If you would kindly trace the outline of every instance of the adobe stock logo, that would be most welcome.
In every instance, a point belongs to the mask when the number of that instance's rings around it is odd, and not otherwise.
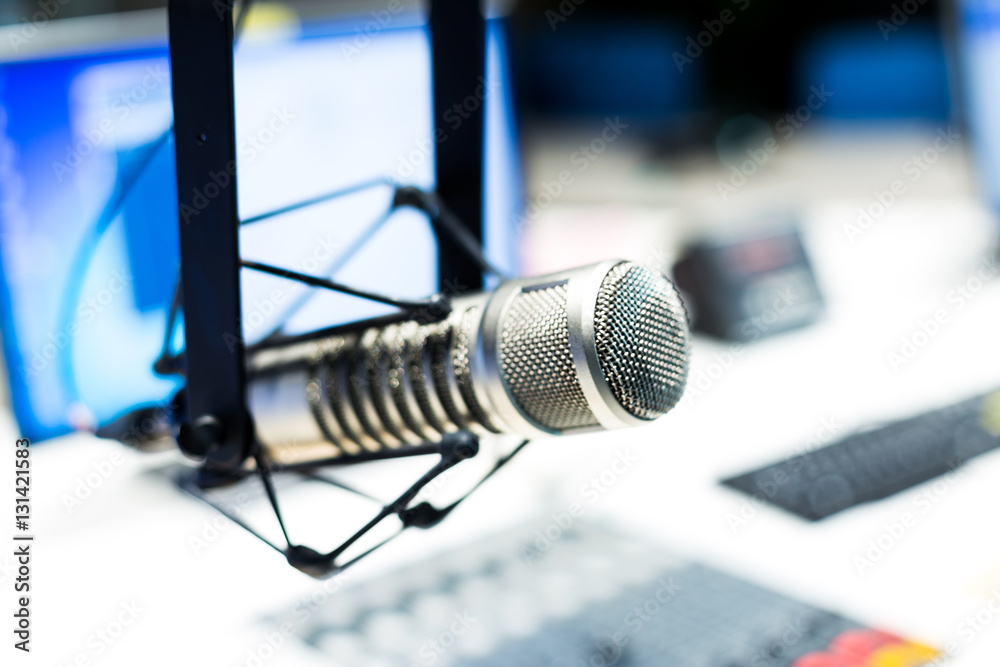
[[[114,451],[104,460],[91,464],[93,471],[77,478],[76,483],[71,493],[65,491],[60,498],[68,513],[72,514],[102,486],[114,473],[116,469],[124,463],[124,457],[120,452]]]
[[[731,172],[727,181],[717,180],[716,187],[722,201],[727,202],[730,196],[747,184],[748,180],[761,170],[771,158],[775,154],[780,150],[783,141],[791,140],[799,130],[803,128],[827,102],[835,94],[824,84],[810,86],[806,101],[775,122],[773,129],[775,133],[780,133],[782,142],[773,136],[768,136],[759,147],[746,149],[745,153],[748,158],[729,167]]]
[[[909,20],[912,16],[916,14],[923,5],[926,4],[927,0],[904,0],[904,2],[891,5],[892,11],[888,19],[879,19],[876,24],[882,35],[884,41],[888,41],[891,34],[900,30]]]
[[[626,450],[619,450],[611,463],[603,470],[581,486],[579,493],[587,501],[586,505],[576,502],[570,503],[565,512],[551,514],[551,522],[534,533],[532,542],[521,547],[520,556],[525,563],[531,564],[551,549],[554,543],[561,539],[566,532],[570,531],[576,521],[586,513],[587,507],[595,504],[628,472],[639,462],[638,458]]]
[[[892,371],[897,372],[912,361],[939,336],[942,332],[983,289],[1000,274],[1000,265],[991,257],[984,257],[976,272],[958,284],[945,296],[950,307],[937,309],[932,313],[920,319],[899,339],[899,343],[885,355]]]
[[[41,375],[68,348],[72,345],[74,340],[104,313],[119,296],[127,291],[133,280],[133,276],[128,266],[111,272],[110,277],[102,288],[85,298],[80,299],[74,318],[60,328],[50,333],[44,342],[23,356],[27,363],[18,367],[24,380],[30,380]]]
[[[67,145],[64,161],[52,161],[51,167],[59,183],[63,182],[66,176],[70,174],[83,163],[86,158],[91,155],[106,142],[111,142],[118,127],[146,100],[163,84],[170,82],[170,71],[162,64],[145,67],[144,74],[131,89],[115,98],[109,106],[112,116],[105,117],[93,127],[82,132],[82,137],[73,145]]]
[[[940,158],[959,142],[961,135],[950,126],[938,128],[932,142],[923,151],[914,154],[900,166],[901,175],[907,178],[895,178],[885,189],[873,191],[873,196],[866,205],[858,208],[855,223],[846,223],[842,226],[848,241],[852,245],[865,234],[912,188],[911,184],[919,182]]]
[[[373,9],[369,11],[372,19],[367,21],[363,26],[357,26],[353,29],[355,34],[350,42],[341,43],[341,52],[345,59],[350,62],[372,43],[372,39],[384,30],[388,28],[394,17],[404,10],[401,0],[389,0],[385,9]]]
[[[575,12],[578,6],[583,4],[586,0],[562,0],[557,7],[558,11],[550,10],[546,10],[545,15],[552,31],[556,30],[560,23],[567,21],[569,17]]]
[[[683,53],[678,51],[673,52],[672,57],[679,73],[683,74],[685,67],[694,63],[723,33],[726,27],[736,20],[737,14],[732,9],[726,8],[721,10],[717,18],[703,20],[701,24],[705,29],[692,36],[687,36],[686,47]],[[736,5],[738,10],[742,12],[749,8],[752,0],[731,0],[732,4]]]
[[[189,224],[193,218],[197,216],[209,206],[210,202],[227,189],[236,178],[237,164],[236,160],[230,160],[221,170],[207,173],[205,183],[200,187],[194,187],[187,203],[180,203],[179,212],[185,224]],[[286,130],[295,118],[294,114],[285,107],[281,109],[275,108],[265,127],[243,138],[237,145],[238,154],[243,165],[250,163],[275,140],[277,136]]]
[[[25,44],[36,36],[41,28],[58,15],[62,7],[68,4],[71,0],[39,0],[36,5],[39,9],[30,16],[23,16],[21,26],[16,30],[9,33],[8,40],[14,52],[18,53]]]

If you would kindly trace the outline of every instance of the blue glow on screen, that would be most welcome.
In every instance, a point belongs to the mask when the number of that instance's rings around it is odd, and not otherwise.
[[[134,406],[167,400],[181,385],[176,379],[159,377],[150,368],[161,347],[179,259],[173,139],[154,144],[172,125],[168,52],[164,45],[0,64],[0,320],[15,415],[26,437],[46,439],[83,426],[105,423]],[[238,49],[236,64],[237,126],[240,212],[245,217],[372,178],[387,177],[433,187],[433,156],[419,152],[432,134],[429,39],[423,26],[382,31],[362,51],[343,49],[354,34],[345,24],[337,35],[311,28],[302,39]],[[436,288],[436,255],[432,233],[422,216],[405,210],[392,215],[373,235],[363,251],[349,259],[342,256],[387,206],[392,192],[385,186],[240,231],[243,256],[320,273],[335,265],[341,281],[404,296],[424,296]],[[502,267],[512,266],[511,224],[521,203],[520,178],[501,27],[491,21],[487,78],[504,82],[499,94],[487,97],[486,236],[488,255]],[[250,342],[265,335],[294,305],[307,302],[288,322],[291,332],[382,314],[386,307],[335,294],[312,295],[296,284],[244,272],[244,333]],[[148,158],[148,163],[98,243],[82,277],[71,278],[72,259],[121,182]],[[59,315],[69,282],[76,282],[80,298],[69,321]]]
[[[960,25],[961,46],[960,59],[964,82],[965,110],[978,170],[980,186],[995,210],[1000,210],[1000,119],[1000,50],[1000,3],[995,0],[962,0],[959,4],[961,20]]]

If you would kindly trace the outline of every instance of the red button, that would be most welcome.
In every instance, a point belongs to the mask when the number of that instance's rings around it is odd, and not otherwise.
[[[884,642],[888,644],[893,643],[905,643],[906,640],[898,636],[888,632],[879,630],[871,630],[875,635],[881,638]]]
[[[858,629],[843,632],[831,641],[829,647],[835,653],[855,659],[865,659],[878,648],[888,643],[895,643],[899,640],[890,635],[872,630],[866,629]]]
[[[831,653],[814,652],[805,655],[799,658],[793,663],[792,667],[844,667],[844,663],[840,657]]]

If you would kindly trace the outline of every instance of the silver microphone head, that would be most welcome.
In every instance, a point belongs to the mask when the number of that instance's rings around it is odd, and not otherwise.
[[[685,309],[676,290],[663,275],[635,263],[612,261],[551,276],[513,281],[496,293],[484,319],[484,359],[496,357],[503,386],[518,412],[533,426],[551,434],[582,428],[616,428],[644,423],[662,416],[678,402],[684,389],[688,362],[688,327]],[[493,403],[504,403],[493,382]]]
[[[384,448],[398,449],[461,429],[490,433],[513,433],[531,437],[589,429],[611,429],[647,423],[670,411],[682,396],[687,373],[689,345],[686,312],[678,294],[665,276],[637,264],[616,260],[550,275],[506,281],[494,291],[456,297],[451,313],[443,322],[393,324],[253,354],[250,358],[250,405],[262,443],[287,459],[311,458],[313,450],[334,458]]]
[[[669,411],[681,398],[687,369],[687,328],[685,311],[676,291],[665,277],[634,263],[618,263],[604,276],[597,291],[592,317],[587,311],[569,321],[568,283],[521,291],[515,298],[502,325],[501,362],[504,378],[522,409],[544,427],[556,430],[597,425],[600,421],[581,387],[589,379],[595,384],[604,407],[619,413],[618,407],[637,419],[654,420]],[[572,355],[572,343],[583,346],[585,354]],[[589,301],[581,307],[591,308]]]

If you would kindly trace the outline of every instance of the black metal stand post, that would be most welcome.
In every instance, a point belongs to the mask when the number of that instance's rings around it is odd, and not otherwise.
[[[436,149],[436,177],[438,194],[481,246],[483,237],[484,146],[485,108],[488,89],[485,78],[486,36],[485,20],[476,0],[431,0],[429,17],[432,45],[433,78],[434,138]],[[474,290],[483,288],[483,273],[479,266],[467,256],[453,240],[439,234],[439,277],[441,290],[448,296],[469,289]]]
[[[182,424],[178,442],[187,455],[205,459],[207,466],[226,469],[240,465],[251,451],[252,429],[245,402],[245,359],[241,319],[233,69],[233,0],[170,0],[169,21],[183,297],[186,366],[187,418]]]

